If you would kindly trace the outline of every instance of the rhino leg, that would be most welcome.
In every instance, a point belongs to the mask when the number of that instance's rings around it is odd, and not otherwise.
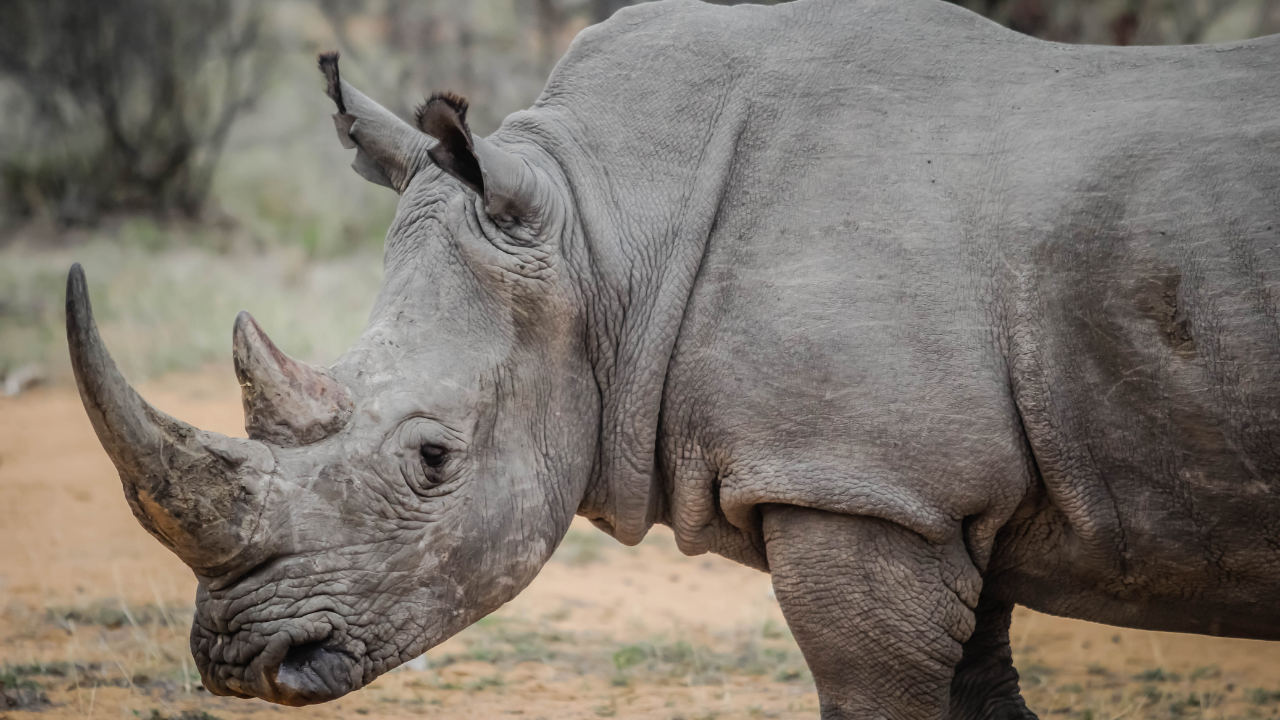
[[[1009,632],[1013,605],[984,596],[980,598],[976,614],[976,627],[963,648],[963,656],[956,668],[951,685],[951,699],[948,720],[1035,720],[1036,715],[1026,707],[1019,690],[1019,676],[1012,662]]]
[[[934,544],[912,531],[881,519],[838,515],[792,506],[770,506],[763,508],[764,532],[775,592],[794,635],[815,678],[824,719],[885,718],[892,720],[942,720],[949,710],[953,670],[962,657],[962,647],[973,631],[981,579],[959,540],[954,546]]]

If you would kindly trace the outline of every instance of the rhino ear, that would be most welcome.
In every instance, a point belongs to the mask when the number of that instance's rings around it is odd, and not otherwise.
[[[428,152],[433,162],[477,193],[484,197],[484,182],[479,163],[475,153],[473,139],[466,122],[468,103],[464,98],[450,93],[438,93],[417,107],[415,114],[415,120],[419,130],[439,141]]]
[[[492,216],[508,216],[524,221],[536,220],[540,206],[540,179],[523,159],[497,147],[483,138],[472,135],[466,123],[468,105],[466,99],[450,93],[437,93],[417,108],[415,120],[419,130],[439,141],[428,152],[432,161],[483,198],[486,211]]]
[[[338,67],[339,53],[330,52],[319,55],[319,65],[327,80],[327,94],[335,102],[338,111],[333,117],[342,147],[358,149],[352,168],[365,179],[403,193],[415,174],[428,162],[426,154],[429,141],[408,124],[340,79]]]

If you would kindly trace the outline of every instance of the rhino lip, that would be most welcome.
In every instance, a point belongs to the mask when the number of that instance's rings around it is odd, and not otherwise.
[[[342,696],[359,688],[359,664],[352,655],[327,639],[303,643],[291,646],[277,667],[267,672],[266,676],[270,701],[291,706],[302,706],[326,702]]]

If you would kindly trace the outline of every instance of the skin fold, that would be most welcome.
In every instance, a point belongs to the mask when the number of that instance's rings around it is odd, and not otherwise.
[[[1074,47],[1031,40],[937,0],[804,0],[776,7],[722,7],[670,0],[631,7],[579,35],[532,108],[514,114],[488,139],[470,135],[462,98],[434,95],[408,123],[340,80],[337,55],[321,57],[340,142],[356,151],[355,171],[402,196],[386,241],[384,281],[365,334],[329,369],[289,360],[245,314],[234,332],[250,439],[216,437],[158,413],[127,387],[96,334],[79,266],[68,283],[68,332],[81,395],[141,523],[194,569],[200,582],[191,646],[209,690],[299,706],[338,698],[432,647],[517,595],[554,551],[576,512],[628,545],[657,523],[670,526],[683,553],[713,552],[771,573],[779,601],[816,679],[824,718],[1027,718],[1007,644],[1012,605],[1122,626],[1274,639],[1280,631],[1280,291],[1280,90],[1267,73],[1280,62],[1277,37],[1218,46],[1126,48]]]

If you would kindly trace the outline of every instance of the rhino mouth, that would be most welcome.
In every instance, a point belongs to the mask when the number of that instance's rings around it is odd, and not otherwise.
[[[342,696],[358,688],[362,674],[360,665],[352,655],[339,646],[326,639],[291,646],[277,667],[264,673],[272,696],[264,698],[284,705],[299,706],[326,702]]]

